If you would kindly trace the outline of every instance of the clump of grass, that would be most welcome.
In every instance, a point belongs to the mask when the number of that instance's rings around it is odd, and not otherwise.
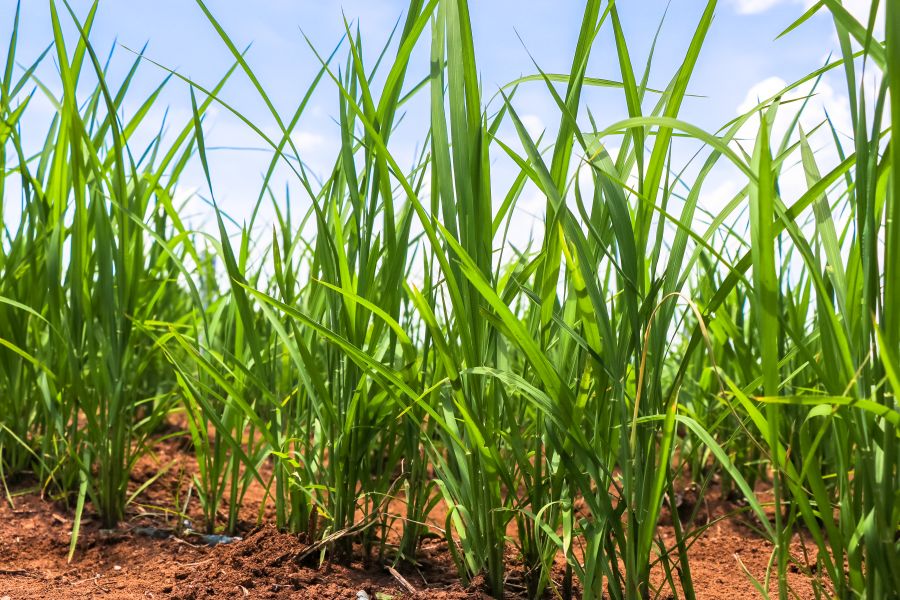
[[[177,240],[187,234],[172,201],[175,185],[194,151],[191,122],[166,146],[161,131],[138,153],[132,153],[129,141],[142,126],[165,81],[148,97],[128,122],[120,122],[118,112],[141,62],[139,56],[117,90],[109,86],[105,67],[87,40],[98,7],[94,3],[83,24],[75,20],[80,35],[70,56],[61,31],[61,20],[55,4],[50,7],[62,93],[58,98],[30,69],[13,85],[17,17],[3,85],[4,104],[11,109],[14,93],[30,84],[57,109],[41,151],[35,157],[24,154],[20,132],[11,118],[5,142],[15,148],[14,164],[5,163],[4,177],[18,176],[22,193],[19,233],[4,248],[4,310],[18,310],[25,318],[8,319],[8,349],[33,370],[27,380],[16,374],[8,380],[27,387],[8,399],[14,406],[25,401],[31,414],[14,418],[4,430],[37,462],[39,477],[67,492],[80,479],[80,502],[88,495],[107,526],[114,526],[124,515],[129,474],[148,434],[154,431],[173,404],[171,371],[164,367],[150,331],[160,322],[176,323],[196,306],[189,291],[177,283],[187,255]],[[83,77],[96,83],[79,104],[79,82]],[[31,421],[27,435],[12,428]],[[27,98],[14,112],[16,120],[28,104]]]
[[[194,483],[208,530],[236,530],[245,491],[256,481],[273,499],[278,527],[301,533],[333,560],[348,560],[358,542],[368,561],[414,561],[431,509],[442,500],[449,510],[440,529],[465,584],[482,575],[495,598],[519,584],[531,598],[549,592],[571,598],[576,580],[587,598],[647,598],[666,593],[694,597],[689,546],[702,531],[673,517],[674,543],[667,544],[657,528],[664,509],[674,514],[680,477],[744,497],[773,551],[769,573],[748,583],[764,594],[789,598],[788,568],[805,572],[818,596],[882,598],[900,589],[897,504],[900,365],[898,162],[889,125],[900,118],[900,85],[892,75],[900,57],[900,9],[888,2],[886,42],[873,38],[874,19],[860,24],[838,2],[817,2],[785,34],[822,9],[833,16],[843,55],[712,133],[679,119],[718,3],[706,2],[679,66],[662,89],[650,85],[652,56],[637,70],[615,5],[587,0],[569,73],[526,75],[484,102],[468,4],[463,0],[414,0],[373,61],[351,25],[330,56],[311,50],[322,66],[288,119],[279,113],[245,57],[203,1],[196,1],[236,64],[211,88],[168,71],[189,89],[193,116],[172,138],[160,130],[143,149],[132,147],[163,87],[153,92],[127,122],[119,114],[143,55],[116,87],[88,40],[97,4],[76,25],[80,36],[69,54],[55,2],[51,11],[59,82],[39,81],[34,65],[15,75],[17,15],[0,89],[0,192],[16,177],[21,189],[21,217],[0,243],[0,463],[4,476],[29,470],[75,502],[79,516],[88,498],[108,527],[124,518],[130,470],[151,436],[174,410],[184,413],[199,467]],[[248,223],[239,225],[215,205],[216,180],[207,160],[202,117],[215,102],[258,133],[273,155]],[[340,149],[322,182],[311,180],[291,137],[316,89],[334,90]],[[853,124],[851,148],[826,116],[812,132],[798,126],[809,100],[786,95],[841,70],[846,77]],[[218,234],[190,231],[172,200],[180,176],[195,159],[206,174]],[[541,86],[557,106],[559,122],[551,141],[530,136],[515,110],[519,86]],[[279,128],[271,137],[222,98],[223,83],[236,72],[249,80]],[[540,237],[524,249],[507,243],[518,200],[529,184],[547,198]],[[428,102],[422,150],[407,168],[397,163],[392,135],[409,102]],[[57,110],[40,153],[26,156],[21,121],[34,86]],[[747,183],[716,216],[703,213],[704,182],[721,166],[736,167]],[[587,85],[621,94],[628,118],[600,123],[582,94]],[[590,77],[587,68],[601,31],[611,33],[618,64],[617,80]],[[788,168],[802,168],[809,188],[797,198],[785,198],[778,182]],[[280,164],[294,177],[307,211],[270,184]],[[791,552],[792,535],[802,527],[816,547],[815,569]],[[511,543],[527,568],[525,582],[510,584],[506,561]],[[494,160],[508,160],[518,172],[505,190],[491,173]],[[857,82],[858,68],[881,74],[875,99]],[[766,480],[774,489],[772,521],[753,489]],[[774,118],[789,105],[797,113],[779,139],[774,139]],[[690,138],[701,147],[695,159],[679,163],[681,138]],[[813,138],[831,138],[835,166],[814,151]],[[270,232],[256,221],[263,202],[271,202],[276,216]],[[428,46],[429,71],[412,73],[411,56]],[[562,582],[550,577],[558,555],[567,561]],[[657,564],[665,577],[655,588],[650,573]]]

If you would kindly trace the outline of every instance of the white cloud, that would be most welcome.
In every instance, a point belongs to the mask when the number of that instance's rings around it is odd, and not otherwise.
[[[827,113],[838,132],[849,132],[852,128],[848,98],[845,93],[837,91],[827,79],[823,79],[813,90],[813,82],[806,83],[785,94],[782,98],[771,134],[772,140],[779,141],[800,110],[804,109],[799,121],[800,126],[808,132],[820,125],[824,120]],[[788,83],[776,75],[760,81],[749,89],[743,101],[737,108],[736,113],[740,115],[750,111],[761,102],[780,92]],[[752,117],[739,132],[738,138],[753,140],[758,130],[758,117]],[[804,108],[804,99],[809,97]]]
[[[871,8],[871,0],[843,0],[844,7],[865,27],[867,27]],[[884,36],[885,26],[885,7],[887,2],[891,2],[896,0],[881,0],[880,7],[875,22],[874,35],[879,38]],[[808,0],[807,3],[811,5]]]
[[[828,78],[823,78],[814,91],[812,81],[784,94],[769,136],[772,152],[778,152],[788,128],[798,116],[798,112],[803,108],[798,120],[799,125],[810,137],[810,143],[821,172],[826,172],[840,160],[828,124],[822,125],[827,113],[838,133],[852,135],[852,127],[848,100],[843,88],[833,86]],[[720,171],[715,181],[710,183],[701,198],[701,206],[714,213],[722,209],[746,183],[746,178],[743,174],[726,170],[724,174]],[[789,205],[809,189],[806,174],[800,162],[800,154],[796,151],[783,162],[778,179],[779,191],[784,201]],[[759,103],[778,93],[787,85],[781,77],[773,76],[763,79],[749,88],[744,99],[736,108],[736,114],[741,115],[753,110]],[[751,155],[759,127],[759,115],[756,114],[746,122],[737,136],[744,151]],[[746,215],[742,215],[735,223],[739,230],[746,225]],[[792,143],[799,139],[796,127],[790,139]],[[802,100],[809,97],[804,109]]]
[[[737,109],[737,114],[743,114],[755,107],[759,102],[777,93],[788,84],[782,78],[775,76],[771,76],[753,85],[748,91],[744,99]]]
[[[174,186],[172,198],[172,204],[177,210],[188,228],[211,232],[215,232],[215,222],[213,209],[200,197],[209,195],[208,191],[197,186],[179,183]]]
[[[321,134],[309,131],[301,131],[292,133],[292,139],[298,151],[302,154],[313,152],[321,150],[325,141],[325,137]]]
[[[785,0],[732,0],[736,10],[740,14],[756,14],[764,12],[776,6],[785,2]]]
[[[713,187],[709,185],[705,186],[699,200],[699,205],[704,209],[712,213],[717,213],[724,209],[727,205],[744,186],[735,178],[729,177],[720,182]],[[704,217],[703,222],[707,221]]]
[[[788,4],[801,5],[804,10],[808,9],[815,4],[817,0],[731,0],[737,13],[746,15],[763,13],[777,6]],[[843,0],[842,3],[845,9],[859,21],[863,26],[867,26],[871,8],[872,0]],[[884,35],[885,27],[885,3],[892,0],[882,0],[875,22],[874,35],[881,39]],[[819,14],[827,14],[827,9],[820,9]]]
[[[339,152],[340,146],[340,134],[334,127],[330,132],[327,128],[330,123],[318,126],[318,132],[307,129],[296,130],[292,134],[292,140],[305,166],[310,169],[318,177],[323,177],[330,171]]]
[[[538,116],[534,114],[525,114],[519,118],[532,139],[535,140],[542,134],[545,129],[545,125],[542,119]]]

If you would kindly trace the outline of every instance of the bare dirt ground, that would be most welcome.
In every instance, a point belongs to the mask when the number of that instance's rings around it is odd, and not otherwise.
[[[192,474],[196,466],[183,438],[174,437],[158,444],[153,455],[142,458],[133,476],[134,490],[153,476],[162,465],[174,465],[147,488],[129,508],[129,520],[113,532],[101,529],[88,504],[73,562],[66,562],[73,516],[65,506],[41,497],[34,481],[9,482],[14,503],[0,502],[0,600],[97,598],[108,599],[154,598],[198,599],[203,598],[267,598],[354,599],[363,591],[372,600],[489,598],[479,581],[466,589],[459,583],[444,539],[426,539],[422,545],[419,566],[400,567],[395,575],[384,565],[363,564],[360,559],[348,564],[318,564],[318,553],[303,560],[296,560],[306,547],[298,536],[279,532],[270,525],[256,525],[261,512],[265,523],[272,523],[272,506],[265,505],[262,490],[250,488],[241,517],[242,540],[209,548],[193,536],[167,536],[159,532],[173,527]],[[758,580],[765,576],[772,548],[737,517],[718,519],[736,508],[713,489],[698,512],[698,521],[713,522],[688,550],[696,595],[701,600],[730,600],[759,597],[741,564]],[[510,567],[508,598],[523,598],[522,569],[511,546],[507,556]],[[792,566],[789,581],[799,600],[814,598],[808,574]],[[674,540],[665,514],[659,532],[668,545]],[[797,558],[805,556],[798,540],[791,552]],[[655,580],[662,581],[662,569],[654,569]],[[187,513],[199,517],[198,508],[191,506]],[[437,513],[434,522],[444,522]],[[668,598],[668,591],[658,597]]]

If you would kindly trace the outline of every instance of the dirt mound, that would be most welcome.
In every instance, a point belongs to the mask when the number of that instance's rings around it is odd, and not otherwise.
[[[175,538],[157,539],[138,534],[133,527],[110,531],[100,530],[98,524],[88,516],[83,522],[76,555],[72,563],[67,563],[71,515],[62,507],[31,493],[14,497],[14,508],[5,503],[0,504],[0,598],[7,597],[11,600],[28,599],[44,599],[51,600],[81,598],[128,599],[137,598],[165,598],[164,588],[177,572],[206,557],[209,551]]]
[[[365,565],[355,561],[347,565],[327,563],[318,567],[319,552],[308,553],[309,548],[297,536],[278,532],[275,528],[268,526],[255,530],[245,539],[214,548],[202,564],[178,571],[175,575],[175,582],[169,591],[180,600],[231,597],[341,599],[360,597],[397,600],[420,597],[419,591],[427,591],[427,597],[439,600],[448,599],[480,597],[478,590],[465,590],[460,587],[453,572],[441,563],[424,563],[419,571],[392,574],[386,567]]]
[[[415,566],[398,567],[399,573],[373,559],[365,560],[358,545],[350,564],[320,563],[321,553],[310,549],[299,536],[278,532],[272,525],[256,526],[259,513],[267,524],[274,520],[270,501],[262,490],[249,490],[238,529],[244,539],[213,547],[203,545],[202,538],[181,532],[182,518],[198,527],[203,521],[195,499],[188,504],[187,515],[171,516],[181,511],[196,461],[176,437],[158,443],[153,456],[144,456],[135,470],[132,490],[159,473],[162,465],[172,465],[146,488],[129,508],[128,521],[114,531],[102,530],[88,502],[73,563],[66,562],[73,516],[65,505],[40,497],[37,483],[26,479],[9,483],[13,504],[0,500],[0,600],[97,598],[110,599],[154,598],[202,599],[211,598],[309,598],[319,600],[365,598],[372,600],[488,598],[481,581],[467,589],[460,584],[445,540],[429,537],[422,542]],[[692,526],[701,526],[689,549],[691,576],[699,600],[713,600],[758,597],[746,572],[762,581],[770,564],[772,546],[755,534],[752,526],[718,490],[710,490],[699,500],[703,505]],[[507,553],[507,598],[526,598],[525,571],[512,546]],[[806,569],[791,569],[788,579],[799,600],[814,598]],[[670,548],[674,540],[669,518],[665,513],[658,531],[660,541]],[[791,554],[799,559],[808,552],[797,537]],[[664,586],[664,575],[658,563],[652,572],[655,585]],[[440,503],[431,517],[442,523],[446,508]],[[557,586],[562,579],[562,558],[553,571]],[[402,505],[389,509],[402,513]],[[576,582],[575,597],[581,597]]]

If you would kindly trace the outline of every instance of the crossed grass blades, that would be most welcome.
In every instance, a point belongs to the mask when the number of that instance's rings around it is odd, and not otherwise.
[[[32,473],[42,489],[74,505],[73,552],[86,500],[112,528],[144,489],[128,494],[129,472],[174,412],[183,414],[199,466],[192,485],[210,531],[234,532],[248,486],[260,484],[274,503],[278,527],[303,534],[326,558],[346,560],[357,543],[369,561],[414,561],[435,503],[446,503],[445,538],[464,584],[482,575],[493,596],[505,593],[509,544],[526,568],[525,593],[571,596],[575,580],[588,598],[693,597],[689,547],[705,527],[674,518],[675,543],[667,545],[656,529],[664,506],[673,514],[685,474],[704,491],[713,479],[741,497],[774,549],[765,578],[747,580],[764,596],[790,597],[786,570],[805,572],[818,597],[885,599],[900,589],[898,446],[900,361],[900,153],[893,148],[890,124],[900,119],[900,4],[873,2],[870,21],[861,24],[836,0],[820,0],[784,31],[786,36],[817,12],[831,13],[842,54],[713,133],[678,119],[718,3],[706,2],[678,68],[660,88],[650,86],[651,60],[634,65],[615,4],[587,0],[569,73],[533,72],[486,98],[479,80],[467,1],[413,0],[378,54],[365,52],[361,32],[350,28],[328,56],[310,48],[321,67],[290,116],[280,114],[241,51],[202,0],[196,1],[235,64],[209,87],[137,55],[122,82],[113,82],[89,39],[98,4],[80,18],[66,2],[50,2],[54,41],[30,64],[19,62],[17,8],[0,85],[0,184],[4,225],[0,256],[0,467],[7,502],[16,501],[5,482],[21,473]],[[233,113],[271,149],[271,161],[250,219],[240,226],[218,208],[203,135],[203,117],[212,104]],[[333,95],[341,149],[323,180],[311,177],[291,137],[315,91],[325,85]],[[812,132],[801,129],[799,117],[824,74],[845,79],[853,131],[839,131],[826,113]],[[191,229],[174,199],[184,168],[199,161],[206,175],[218,234]],[[515,110],[520,86],[542,86],[559,109],[554,139],[532,138]],[[390,137],[412,101],[430,107],[419,154],[406,167],[396,161]],[[247,77],[279,129],[273,138],[233,107],[220,92],[230,77]],[[538,238],[522,249],[507,242],[517,204],[530,185],[547,200]],[[190,93],[192,119],[153,130],[147,118],[166,85],[183,85]],[[735,166],[747,184],[714,216],[699,204],[709,175]],[[613,124],[598,121],[582,93],[593,86],[622,98],[629,117]],[[615,80],[591,77],[587,65],[602,36],[612,36],[619,71]],[[54,107],[43,141],[21,124],[36,94]],[[126,120],[122,105],[138,73],[163,79]],[[803,168],[808,188],[796,197],[783,197],[778,180],[790,168]],[[303,201],[276,192],[270,183],[286,168]],[[496,160],[510,161],[519,173],[507,188],[491,175]],[[802,529],[816,545],[803,557],[791,554],[791,536]],[[775,501],[765,506],[752,491],[759,480],[771,481]],[[256,221],[264,202],[275,210],[271,231]],[[417,52],[430,53],[427,73],[408,67]],[[674,148],[690,139],[698,150],[688,162]],[[873,37],[878,11],[886,16],[886,40]],[[567,564],[561,583],[549,577],[557,556]],[[783,132],[774,126],[780,110],[795,115]],[[54,80],[44,81],[39,66],[52,58]],[[858,83],[874,73],[875,91]]]

